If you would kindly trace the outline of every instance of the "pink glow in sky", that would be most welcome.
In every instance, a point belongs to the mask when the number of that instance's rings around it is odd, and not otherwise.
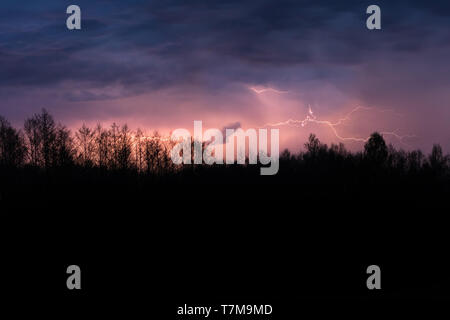
[[[343,142],[352,150],[360,150],[363,143],[340,139],[336,136],[365,138],[374,131],[416,136],[400,141],[392,135],[386,137],[387,141],[404,149],[419,148],[428,153],[434,143],[440,143],[446,152],[450,151],[450,65],[447,60],[450,55],[450,6],[444,2],[423,4],[419,1],[382,1],[378,4],[383,8],[383,29],[373,32],[365,28],[365,3],[326,1],[313,2],[287,1],[281,5],[276,1],[227,1],[187,4],[181,1],[109,1],[108,8],[86,0],[80,0],[78,4],[84,9],[83,26],[81,32],[69,32],[61,22],[61,11],[65,15],[65,5],[57,1],[46,0],[32,6],[22,6],[13,1],[6,3],[0,15],[0,114],[20,128],[25,119],[44,108],[73,130],[85,123],[92,126],[100,122],[107,126],[114,122],[120,124],[127,123],[131,129],[157,130],[164,134],[178,128],[192,128],[194,120],[202,120],[205,128],[221,128],[238,123],[244,128],[257,128],[265,124],[306,119],[310,107],[316,120],[336,122],[358,106],[372,108],[353,113],[349,119],[333,129],[321,122],[308,122],[304,127],[280,126],[281,146],[296,150],[301,148],[310,133],[315,133],[320,140],[329,144]]]

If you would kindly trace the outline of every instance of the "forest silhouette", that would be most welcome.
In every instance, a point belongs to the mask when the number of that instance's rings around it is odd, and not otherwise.
[[[146,192],[160,185],[165,190],[170,190],[170,185],[181,184],[290,185],[304,196],[333,194],[357,196],[367,194],[403,195],[409,197],[423,197],[443,200],[450,190],[450,156],[444,154],[439,144],[434,145],[430,154],[426,155],[420,150],[403,151],[387,144],[380,133],[374,132],[364,146],[364,150],[357,152],[349,152],[342,143],[329,146],[323,143],[312,133],[304,146],[304,150],[296,154],[284,149],[280,157],[280,169],[277,175],[261,177],[259,173],[259,165],[174,165],[169,156],[174,143],[163,138],[156,132],[147,137],[141,130],[131,131],[127,125],[119,126],[115,124],[108,128],[98,125],[92,129],[84,125],[73,134],[67,127],[56,123],[53,117],[45,110],[25,120],[22,130],[15,128],[4,118],[0,117],[0,186],[1,200],[13,200],[26,194],[40,200],[63,193],[70,194],[81,192],[88,197],[98,193],[109,194],[120,187],[128,196]]]

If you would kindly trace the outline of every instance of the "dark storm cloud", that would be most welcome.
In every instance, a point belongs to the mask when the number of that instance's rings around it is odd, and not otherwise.
[[[279,76],[277,68],[322,63],[337,65],[358,64],[375,50],[417,52],[431,40],[426,37],[438,26],[448,22],[435,20],[430,14],[439,11],[441,17],[450,11],[448,4],[425,6],[420,2],[382,2],[384,28],[394,30],[371,34],[364,28],[365,18],[364,11],[368,4],[360,1],[210,1],[97,1],[78,1],[83,13],[82,30],[78,32],[71,32],[65,29],[65,4],[54,1],[42,1],[40,6],[10,5],[10,11],[18,17],[17,22],[9,15],[7,31],[0,34],[0,64],[2,71],[0,86],[45,86],[58,84],[65,81],[101,87],[119,83],[137,92],[183,83],[214,78],[219,82],[236,81],[265,81],[268,77],[261,74],[261,68],[275,78]],[[413,23],[420,16],[420,26]],[[21,15],[27,17],[27,23],[20,19]],[[239,65],[239,73],[234,70],[234,65]]]

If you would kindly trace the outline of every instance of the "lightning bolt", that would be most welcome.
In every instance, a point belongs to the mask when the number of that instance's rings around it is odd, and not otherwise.
[[[301,120],[289,119],[285,121],[276,123],[266,123],[264,127],[294,126],[295,127],[305,127],[309,123],[314,123],[327,126],[331,129],[333,133],[339,140],[343,141],[366,142],[368,141],[370,137],[345,137],[340,135],[337,130],[336,127],[342,124],[346,121],[350,120],[351,115],[358,111],[363,110],[373,110],[373,108],[368,107],[358,106],[345,115],[344,117],[339,119],[335,123],[327,120],[319,120],[314,114],[310,106],[308,106],[308,114],[305,118]],[[409,134],[405,135],[401,135],[398,133],[398,129],[392,131],[386,131],[380,132],[380,134],[394,137],[404,144],[410,147],[404,140],[410,138],[417,137],[414,135]],[[404,115],[395,112],[390,109],[385,109],[383,110],[376,110],[382,113],[387,112],[391,112],[400,116]]]
[[[289,93],[287,92],[289,91],[283,91],[277,90],[273,88],[268,87],[266,88],[259,89],[254,87],[249,87],[249,89],[258,94],[261,94],[267,92],[273,92],[279,94]]]
[[[301,120],[289,119],[285,121],[276,123],[268,123],[263,126],[265,127],[269,126],[274,127],[284,126],[305,127],[309,122],[328,126],[336,137],[337,138],[342,141],[367,142],[370,137],[345,137],[339,134],[336,127],[349,120],[351,115],[356,112],[362,110],[375,110],[369,107],[358,106],[341,118],[336,122],[332,122],[327,120],[319,120],[314,114],[310,106],[308,104],[308,114],[305,118]],[[393,136],[401,143],[409,147],[412,147],[403,140],[413,138],[417,136],[413,134],[408,134],[402,135],[398,133],[398,129],[391,131],[384,131],[379,133],[388,136]],[[250,87],[248,88],[257,94],[262,94],[266,92],[273,92],[279,94],[289,93],[287,91],[283,91],[268,87],[259,89],[254,87]],[[403,117],[403,115],[394,111],[393,109],[381,109],[383,110],[376,109],[377,112],[384,113],[388,112],[395,115]]]

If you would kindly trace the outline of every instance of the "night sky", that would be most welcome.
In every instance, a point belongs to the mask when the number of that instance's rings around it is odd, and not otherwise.
[[[164,133],[182,126],[192,130],[194,120],[202,120],[205,128],[242,125],[243,129],[307,116],[310,107],[318,119],[336,121],[358,105],[373,108],[354,113],[338,130],[341,136],[365,137],[375,130],[415,135],[402,143],[393,137],[386,138],[396,146],[404,148],[421,148],[428,153],[433,143],[440,143],[446,152],[450,151],[450,1],[347,1],[219,0],[191,1],[59,0],[19,1],[2,0],[0,7],[0,114],[20,128],[27,117],[46,107],[59,121],[74,129],[84,122],[91,125],[101,122],[107,125],[114,121],[151,131],[157,129]],[[282,127],[280,134],[282,146],[299,149],[311,131],[328,144],[341,142],[327,126],[310,123],[303,128]],[[71,31],[66,28],[66,8],[72,4],[80,5],[82,13],[82,29]],[[372,4],[380,5],[382,30],[366,29],[366,8]],[[347,141],[348,148],[361,149],[361,143]]]

